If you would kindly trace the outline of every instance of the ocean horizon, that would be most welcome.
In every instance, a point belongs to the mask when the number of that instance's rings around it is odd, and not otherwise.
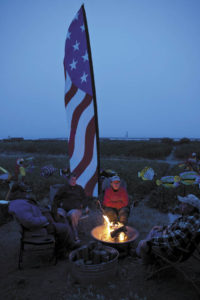
[[[159,140],[166,139],[164,138],[175,140],[173,141],[178,141],[182,139],[183,138],[187,138],[191,140],[192,141],[200,141],[200,138],[194,138],[182,137],[178,138],[164,137],[100,137],[100,140],[116,140],[135,141],[140,141]],[[35,138],[27,137],[10,137],[10,136],[6,138],[0,138],[0,140],[7,141],[11,141],[17,140],[15,141],[30,140],[68,140],[68,138],[66,137],[39,137]]]

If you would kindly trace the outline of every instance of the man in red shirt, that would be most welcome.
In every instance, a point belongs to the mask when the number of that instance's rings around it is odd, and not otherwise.
[[[125,188],[121,186],[120,185],[120,180],[119,176],[113,176],[111,179],[111,186],[105,190],[105,192],[103,202],[103,206],[105,213],[111,222],[117,223],[118,222],[125,224],[123,225],[127,224],[129,214],[130,210],[129,205],[129,199],[128,194]]]

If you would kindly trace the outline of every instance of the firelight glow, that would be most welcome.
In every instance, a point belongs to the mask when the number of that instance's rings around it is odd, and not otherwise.
[[[103,216],[103,217],[105,221],[104,226],[105,224],[106,230],[105,228],[106,234],[106,235],[109,239],[111,236],[111,232],[112,232],[117,229],[122,227],[123,225],[123,224],[119,222],[115,224],[112,222],[110,222],[108,217],[104,215]],[[125,240],[125,233],[123,232],[122,231],[119,235],[119,241],[122,242]]]

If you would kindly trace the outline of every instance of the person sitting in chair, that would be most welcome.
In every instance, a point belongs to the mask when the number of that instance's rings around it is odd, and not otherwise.
[[[136,249],[136,255],[144,259],[148,259],[148,256],[155,252],[161,256],[166,258],[172,261],[176,261],[180,259],[180,257],[188,254],[186,250],[191,248],[190,245],[192,238],[199,232],[200,234],[200,200],[194,194],[190,194],[184,197],[178,196],[178,199],[180,202],[179,208],[182,216],[178,218],[171,224],[167,226],[154,226],[145,239],[140,241]]]
[[[101,170],[100,173],[101,190],[101,191],[104,195],[105,190],[110,187],[111,179],[114,176],[118,176],[118,175],[115,171],[110,169],[105,169],[107,170]],[[120,180],[120,186],[123,186],[126,190],[127,188],[127,186],[125,180],[121,179]]]
[[[9,213],[15,216],[18,222],[27,230],[43,234],[44,236],[48,233],[49,234],[54,234],[57,238],[56,240],[62,244],[64,254],[67,250],[71,250],[81,245],[76,243],[74,239],[72,230],[69,224],[65,223],[66,224],[55,222],[49,211],[42,211],[37,202],[35,195],[31,193],[27,193],[23,185],[16,183],[11,187],[11,190],[9,196],[10,203],[9,204]]]
[[[86,206],[87,200],[87,198],[84,190],[81,186],[76,183],[77,177],[76,179],[76,174],[72,173],[70,173],[67,183],[58,190],[54,197],[53,203],[52,206],[52,212],[55,219],[59,220],[61,215],[63,220],[69,219],[73,229],[75,238],[76,241],[80,241],[78,234],[78,223],[83,212],[84,210],[87,214],[89,211],[88,207]]]
[[[110,221],[115,223],[119,222],[125,225],[127,224],[130,210],[129,205],[129,199],[128,194],[125,188],[120,185],[120,177],[118,176],[113,176],[111,179],[110,187],[105,190],[105,192],[102,205],[103,205],[104,211]]]

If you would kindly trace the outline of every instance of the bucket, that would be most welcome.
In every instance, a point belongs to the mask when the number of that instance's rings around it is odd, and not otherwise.
[[[71,252],[69,256],[69,260],[71,265],[72,275],[73,278],[78,282],[84,284],[90,284],[92,283],[99,284],[107,282],[116,275],[118,260],[119,252],[114,248],[107,246],[103,246],[103,244],[101,249],[102,249],[107,252],[110,258],[109,260],[105,262],[101,262],[97,264],[87,264],[84,262],[81,264],[77,264],[77,260],[76,258],[80,256],[80,251],[82,251],[82,247]]]

